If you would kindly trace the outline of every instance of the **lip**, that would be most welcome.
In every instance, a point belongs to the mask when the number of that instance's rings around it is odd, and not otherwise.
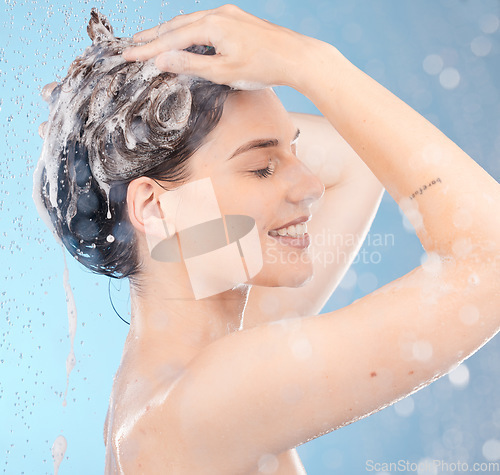
[[[311,240],[310,235],[307,233],[300,237],[282,236],[272,236],[268,233],[271,238],[274,239],[281,244],[292,247],[298,249],[306,249],[310,246]],[[275,230],[298,224],[305,223],[311,220],[312,215],[305,215],[297,218],[276,228],[272,229]]]
[[[309,216],[302,216],[294,220],[280,226],[272,229],[273,230],[277,230],[283,228],[285,228],[289,226],[307,222],[310,221],[311,217],[311,215],[307,215]]]
[[[305,233],[302,237],[280,236],[270,236],[271,238],[276,240],[281,244],[299,249],[305,249],[309,247],[311,242],[310,234]]]

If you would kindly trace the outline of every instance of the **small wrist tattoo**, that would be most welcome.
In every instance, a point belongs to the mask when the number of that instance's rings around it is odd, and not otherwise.
[[[417,196],[418,195],[420,195],[426,190],[437,183],[441,183],[441,179],[439,178],[437,178],[426,184],[419,188],[420,189],[416,191],[409,197],[410,199],[411,200]]]

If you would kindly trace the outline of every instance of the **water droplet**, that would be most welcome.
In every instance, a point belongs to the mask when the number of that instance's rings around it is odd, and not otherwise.
[[[348,290],[353,289],[357,282],[357,274],[355,270],[351,268],[346,272],[346,273],[339,285],[339,287],[345,290]]]
[[[496,439],[489,439],[483,444],[482,451],[484,457],[489,461],[493,461],[500,460],[500,441]]]
[[[289,342],[289,345],[295,358],[300,361],[306,360],[312,356],[312,347],[308,339],[304,336],[300,336],[298,337],[292,337]]]
[[[375,274],[369,272],[365,272],[359,275],[357,283],[360,290],[366,294],[372,292],[377,288],[378,284],[378,280]]]
[[[459,389],[465,388],[468,385],[470,373],[467,366],[463,363],[449,373],[448,376],[450,383],[455,387]]]
[[[264,454],[259,458],[258,465],[258,469],[259,473],[266,474],[275,474],[279,467],[279,462],[276,456],[272,454]]]
[[[473,273],[469,276],[468,281],[469,283],[473,285],[477,285],[480,283],[480,279],[478,275],[474,273]]]
[[[471,50],[476,56],[481,57],[487,56],[491,51],[492,47],[492,43],[490,39],[484,36],[478,36],[472,40],[471,45]]]
[[[444,69],[443,69],[439,76],[439,80],[442,87],[448,90],[454,89],[459,85],[461,77],[459,72],[453,67],[449,67]]]
[[[415,360],[422,361],[428,361],[432,357],[433,353],[433,349],[432,345],[429,341],[423,340],[419,340],[414,343],[412,347],[412,353]]]
[[[442,264],[440,256],[437,253],[431,252],[425,253],[421,256],[421,263],[423,270],[432,274],[438,274],[441,270]]]
[[[113,235],[109,234],[111,235],[108,235],[106,239],[107,241],[107,242],[111,243],[114,242],[115,239]]]
[[[442,57],[436,54],[431,54],[426,57],[423,62],[423,68],[426,73],[430,75],[437,75],[442,71],[443,67],[443,61]]]
[[[494,33],[499,29],[500,25],[500,21],[497,15],[493,14],[487,14],[482,17],[479,22],[480,27],[483,32],[484,33],[489,34]]]
[[[394,404],[394,409],[397,415],[401,416],[402,417],[409,417],[414,411],[415,405],[414,400],[411,396],[407,396],[407,397],[401,400]]]
[[[476,323],[480,317],[480,313],[476,306],[468,304],[461,307],[459,311],[459,317],[462,322],[467,325],[471,325]]]

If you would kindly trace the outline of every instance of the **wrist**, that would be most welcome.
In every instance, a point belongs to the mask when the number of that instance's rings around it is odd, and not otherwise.
[[[289,62],[286,80],[282,84],[293,88],[310,99],[315,103],[322,98],[326,99],[325,94],[327,91],[331,101],[330,91],[336,88],[335,84],[338,77],[337,70],[342,60],[346,61],[339,51],[333,46],[327,43],[317,39],[301,35],[297,47],[293,48],[293,56]]]

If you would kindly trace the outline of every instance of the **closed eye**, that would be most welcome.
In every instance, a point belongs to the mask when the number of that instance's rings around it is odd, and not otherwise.
[[[251,173],[259,177],[260,178],[266,178],[272,175],[274,171],[274,166],[270,159],[267,167],[262,169],[257,170],[253,170]]]

